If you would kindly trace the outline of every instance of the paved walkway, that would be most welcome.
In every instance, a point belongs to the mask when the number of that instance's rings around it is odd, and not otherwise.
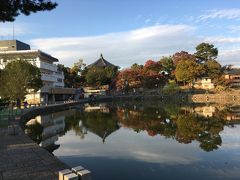
[[[21,128],[18,121],[12,121],[7,124],[14,125],[16,134],[14,135],[9,135],[7,126],[3,127],[0,127],[0,180],[53,180],[58,179],[58,171],[68,168],[68,166],[59,160],[53,155],[46,150],[40,147],[26,135]],[[26,110],[22,113],[25,114],[30,109]]]
[[[68,168],[68,167],[55,157],[47,151],[45,149],[41,148],[27,136],[24,133],[18,125],[16,127],[17,135],[8,135],[7,128],[1,128],[0,131],[0,180],[30,180],[28,179],[37,180],[51,180],[58,179],[58,171]]]

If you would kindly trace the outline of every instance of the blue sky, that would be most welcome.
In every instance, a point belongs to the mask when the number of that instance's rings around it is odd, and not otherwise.
[[[44,12],[33,14],[29,16],[19,16],[14,23],[16,39],[29,43],[33,49],[40,49],[58,58],[60,62],[68,66],[72,66],[73,62],[82,59],[88,64],[98,59],[102,52],[104,57],[111,62],[122,67],[126,67],[136,62],[142,64],[148,59],[158,60],[163,56],[167,56],[179,51],[184,50],[193,53],[196,45],[204,41],[205,42],[213,43],[219,50],[219,61],[223,64],[233,64],[240,66],[239,58],[240,52],[240,0],[203,0],[199,1],[181,0],[171,0],[167,1],[159,0],[123,0],[119,1],[109,0],[57,0],[58,6],[55,10],[48,12]],[[12,39],[12,29],[13,23],[0,23],[0,35],[1,39]]]

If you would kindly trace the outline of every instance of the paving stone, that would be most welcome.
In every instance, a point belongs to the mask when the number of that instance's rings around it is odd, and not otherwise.
[[[64,180],[64,176],[73,172],[69,169],[65,169],[60,171],[59,170],[58,176],[59,174],[59,180]]]
[[[44,149],[40,147],[24,134],[22,130],[19,127],[19,134],[16,136],[12,136],[6,135],[7,131],[3,129],[0,129],[0,135],[5,134],[1,136],[0,147],[0,180],[26,180],[30,179],[39,180],[52,180],[58,179],[58,171],[68,168],[68,167],[54,156],[48,152]]]
[[[78,166],[71,169],[76,173],[79,171],[83,170],[85,169],[81,166]]]
[[[64,180],[78,180],[78,176],[74,173],[70,173],[72,174],[68,174],[64,176]]]
[[[90,171],[85,169],[85,170],[78,171],[77,174],[80,178],[81,176],[81,180],[91,180],[91,172]]]
[[[0,180],[3,180],[2,172],[0,172]]]

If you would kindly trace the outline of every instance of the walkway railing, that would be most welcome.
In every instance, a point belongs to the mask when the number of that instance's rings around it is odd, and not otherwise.
[[[42,107],[51,106],[59,104],[64,104],[78,102],[76,101],[70,100],[72,101],[60,101],[53,103],[34,105],[30,105],[25,108],[20,108],[22,109],[17,108],[13,108],[3,107],[0,106],[0,127],[9,125],[11,120],[12,121],[15,120],[16,117],[20,117],[23,114],[36,108]]]

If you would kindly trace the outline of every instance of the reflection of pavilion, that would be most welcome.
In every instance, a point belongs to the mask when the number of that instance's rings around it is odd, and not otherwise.
[[[89,129],[91,132],[95,134],[101,138],[103,143],[105,143],[106,138],[111,134],[118,130],[119,128],[119,127],[113,130],[114,129],[102,129],[102,131],[96,131],[94,132],[93,130]]]
[[[107,123],[108,124],[103,124],[104,122],[105,121],[101,122],[103,123],[95,122],[97,124],[93,124],[88,122],[83,123],[81,128],[87,128],[87,130],[100,137],[101,138],[103,143],[105,143],[107,137],[111,134],[118,130],[121,127],[118,124],[118,122],[112,122],[111,124]],[[86,123],[88,124],[85,124]]]
[[[89,105],[85,106],[85,112],[84,112],[82,117],[80,118],[82,119],[81,128],[85,127],[89,131],[95,134],[101,138],[103,143],[104,143],[107,137],[114,132],[120,128],[117,118],[114,113],[110,112],[110,109],[104,104],[100,104],[97,106],[91,106]]]

